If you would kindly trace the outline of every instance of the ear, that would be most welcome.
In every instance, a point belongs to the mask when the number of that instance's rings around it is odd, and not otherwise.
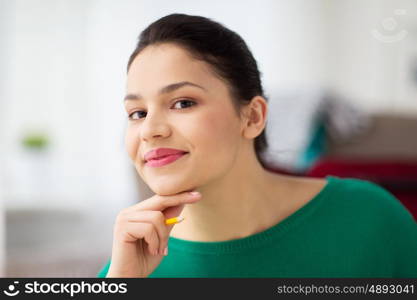
[[[268,109],[268,105],[265,99],[261,96],[255,96],[250,103],[243,107],[242,111],[243,115],[242,124],[243,125],[242,132],[243,136],[249,139],[253,139],[257,137],[263,130],[266,125],[266,121]]]

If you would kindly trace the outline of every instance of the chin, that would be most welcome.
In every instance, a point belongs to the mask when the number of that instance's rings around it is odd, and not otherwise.
[[[159,195],[164,196],[174,195],[188,190],[189,189],[183,189],[176,187],[171,187],[173,188],[167,187],[158,187],[156,188],[151,188],[155,194]]]
[[[191,191],[194,190],[195,185],[176,183],[172,182],[172,183],[153,182],[149,182],[148,185],[152,191],[156,194],[163,196],[173,195],[176,194],[187,191]]]

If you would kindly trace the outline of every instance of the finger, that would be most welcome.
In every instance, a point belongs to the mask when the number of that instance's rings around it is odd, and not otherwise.
[[[197,194],[192,194],[189,192],[185,192],[170,196],[165,196],[155,195],[152,197],[136,204],[131,207],[134,210],[157,210],[161,211],[169,207],[176,206],[183,204],[196,202],[201,199],[201,194],[197,192]]]
[[[157,232],[159,240],[159,244],[158,253],[162,254],[165,247],[168,243],[169,233],[169,229],[166,225],[166,219],[164,215],[161,211],[136,211],[129,214],[126,218],[127,222],[138,223],[148,223],[153,225]]]
[[[130,238],[129,242],[135,242],[140,239],[144,239],[148,246],[148,250],[151,255],[157,255],[159,247],[159,238],[156,230],[153,224],[147,223],[142,223],[128,222],[126,225],[126,233]]]
[[[174,217],[178,217],[182,212],[186,204],[179,204],[181,205],[169,207],[162,211],[166,219],[169,219]]]

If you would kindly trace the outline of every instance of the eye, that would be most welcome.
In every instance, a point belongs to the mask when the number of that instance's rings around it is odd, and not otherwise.
[[[180,108],[176,108],[174,109],[179,109],[184,108],[182,109],[189,108],[197,104],[196,102],[188,99],[183,99],[179,100],[174,103],[174,107],[179,103],[185,104],[185,108],[181,105],[180,104]],[[142,117],[146,116],[146,112],[144,111],[135,111],[130,114],[129,114],[128,118],[131,120],[137,120],[142,118],[139,115],[138,118],[133,118],[133,115],[137,114],[135,113],[142,114]]]
[[[182,108],[186,108],[196,105],[196,102],[186,99],[181,99],[183,100],[180,100],[176,102],[175,102],[174,106],[178,103],[186,103],[190,104],[191,102],[191,105],[185,105],[187,106]]]
[[[143,111],[136,111],[132,112],[132,113],[128,115],[128,118],[131,120],[138,120],[132,117],[132,116],[137,113],[146,113]],[[138,119],[140,119],[139,117]]]

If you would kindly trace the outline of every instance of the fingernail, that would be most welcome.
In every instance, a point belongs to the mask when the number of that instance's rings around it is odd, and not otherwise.
[[[166,246],[164,250],[164,255],[167,256],[168,254],[168,249]]]
[[[188,193],[193,196],[198,196],[201,194],[199,192],[195,191]]]

